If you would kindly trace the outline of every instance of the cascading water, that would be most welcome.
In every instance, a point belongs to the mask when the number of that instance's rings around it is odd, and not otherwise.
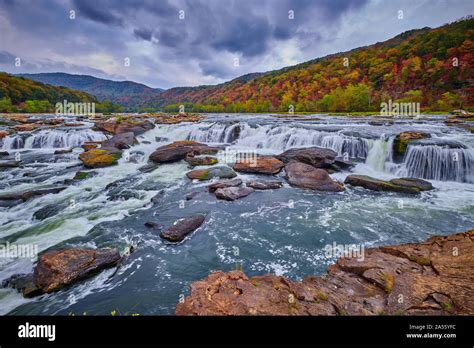
[[[474,183],[474,149],[469,148],[465,149],[457,149],[449,148],[433,145],[415,145],[409,146],[402,167],[397,171],[397,175],[444,181],[456,181],[461,182]]]
[[[70,148],[80,146],[87,141],[101,141],[107,139],[102,133],[93,131],[89,129],[85,129],[83,130],[71,130],[67,131],[55,130],[44,130],[30,134],[19,134],[12,136],[5,137],[2,147],[5,150],[28,149]]]
[[[385,171],[389,170],[392,165],[392,161],[393,145],[394,137],[386,137],[383,133],[380,139],[374,140],[369,140],[369,149],[367,157],[365,163],[375,170],[381,171]]]

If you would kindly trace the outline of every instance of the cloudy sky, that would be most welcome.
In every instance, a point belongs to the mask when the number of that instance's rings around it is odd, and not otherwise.
[[[280,68],[329,54],[347,50],[385,40],[407,30],[426,26],[435,27],[473,13],[474,8],[472,0],[84,0],[0,0],[0,70],[14,73],[27,72],[64,72],[90,75],[117,80],[133,80],[154,87],[168,88],[176,86],[189,86],[220,83],[250,72],[261,72]],[[16,57],[21,58],[21,66],[15,66]],[[399,11],[403,11],[401,20]]]

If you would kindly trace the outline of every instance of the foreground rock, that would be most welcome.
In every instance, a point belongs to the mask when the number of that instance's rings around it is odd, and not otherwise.
[[[234,163],[233,169],[238,172],[260,174],[266,174],[271,175],[279,173],[284,166],[284,163],[274,157],[268,156],[253,158],[255,159],[250,158],[244,161]]]
[[[276,189],[280,188],[284,185],[281,182],[277,181],[258,181],[252,180],[254,181],[247,182],[246,185],[247,186],[257,190],[261,190]]]
[[[109,148],[116,148],[120,150],[127,149],[129,148],[133,145],[138,143],[135,137],[133,132],[124,132],[126,133],[121,133],[113,136],[113,137],[102,142],[102,147]]]
[[[393,145],[393,155],[394,159],[398,161],[402,160],[406,152],[409,143],[417,140],[429,138],[431,137],[430,134],[424,132],[410,131],[406,131],[408,132],[403,132],[397,135],[394,140]]]
[[[49,251],[40,256],[38,263],[33,272],[33,284],[43,293],[48,293],[56,291],[77,281],[90,276],[102,270],[116,265],[120,259],[120,253],[115,249],[110,249],[96,250],[75,248],[58,251]]]
[[[301,162],[292,161],[285,166],[286,178],[289,184],[292,186],[320,191],[339,192],[344,190],[344,185],[336,181],[332,180],[328,173],[326,171]]]
[[[380,180],[369,176],[363,175],[350,175],[346,177],[345,183],[353,186],[358,186],[363,187],[370,190],[377,191],[385,191],[398,192],[412,194],[417,194],[421,191],[428,190],[433,188],[430,183],[424,180],[420,179],[403,178],[397,179],[393,179],[389,181]]]
[[[429,238],[426,242],[366,249],[363,261],[358,258],[339,258],[335,264],[329,266],[325,276],[309,276],[298,282],[274,275],[266,275],[249,278],[241,271],[222,272],[214,272],[204,279],[191,284],[191,294],[181,303],[177,303],[176,315],[385,315],[474,315],[474,230],[447,236],[437,236]],[[459,251],[454,255],[453,250]]]
[[[94,149],[84,152],[79,155],[79,159],[83,162],[84,166],[88,168],[100,168],[109,166],[116,165],[121,157],[121,152],[116,148],[102,148],[98,149]]]
[[[242,184],[242,180],[240,179],[234,179],[232,180],[225,180],[219,181],[215,183],[208,186],[208,190],[211,192],[215,192],[217,189],[231,187],[236,187],[241,185]]]
[[[157,149],[150,155],[149,159],[156,163],[168,163],[183,160],[189,155],[196,156],[194,155],[215,154],[220,150],[220,148],[212,147],[193,141],[176,141],[176,142],[163,146],[162,146]]]
[[[337,155],[336,151],[329,149],[317,147],[311,147],[307,148],[298,148],[290,149],[275,157],[285,163],[289,163],[291,161],[298,161],[312,166],[318,168],[327,168],[334,163]]]
[[[201,226],[205,219],[205,215],[197,215],[177,220],[171,227],[164,231],[160,233],[160,237],[169,241],[174,242],[178,242],[182,241],[185,237],[194,231]]]
[[[220,188],[215,191],[215,196],[219,199],[230,201],[232,201],[245,197],[254,192],[254,189],[253,189],[249,187],[227,187],[223,188]]]
[[[209,180],[213,178],[230,179],[236,177],[237,175],[230,167],[224,166],[220,166],[218,167],[214,167],[207,169],[194,170],[186,173],[187,177],[191,179],[195,179],[203,181],[205,180]]]

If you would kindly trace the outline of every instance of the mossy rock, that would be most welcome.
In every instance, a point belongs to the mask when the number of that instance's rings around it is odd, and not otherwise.
[[[393,145],[393,153],[394,159],[399,160],[403,159],[408,147],[409,143],[415,140],[426,139],[432,137],[428,133],[412,131],[404,132],[397,135],[394,140]]]
[[[207,169],[195,170],[191,171],[186,174],[188,178],[193,179],[197,179],[202,181],[211,179],[217,177],[223,179],[230,179],[236,177],[237,175],[230,167],[224,166],[214,167]]]
[[[114,148],[103,148],[99,149],[94,149],[84,152],[79,155],[79,159],[83,162],[85,167],[90,168],[100,168],[109,166],[116,165],[121,157],[121,152]]]

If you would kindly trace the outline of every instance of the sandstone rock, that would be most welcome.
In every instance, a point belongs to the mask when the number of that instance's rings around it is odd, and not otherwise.
[[[208,156],[199,156],[197,157],[188,155],[185,159],[185,161],[194,167],[194,166],[213,165],[218,163],[218,162],[217,158]]]
[[[79,155],[79,159],[83,162],[85,167],[90,168],[100,168],[118,164],[117,163],[121,156],[121,152],[115,148],[102,148],[98,149],[94,149],[84,152]]]
[[[209,154],[213,154],[217,153],[221,149],[214,147],[210,147],[204,144],[199,143],[194,141],[179,141],[163,146],[162,146],[157,149],[150,155],[149,159],[156,163],[166,163],[173,162],[185,159],[188,154],[197,155]]]
[[[312,166],[318,168],[326,168],[333,164],[337,155],[336,151],[329,149],[317,147],[311,147],[307,148],[296,148],[290,149],[275,157],[285,163],[289,163],[291,161],[298,161]]]
[[[344,190],[344,185],[336,181],[332,180],[328,173],[326,171],[301,162],[292,161],[285,166],[286,178],[290,185],[292,186],[320,191],[340,192]]]
[[[119,134],[131,132],[136,136],[141,134],[149,130],[154,128],[153,124],[147,120],[142,120],[128,119],[119,122],[116,118],[115,120],[110,120],[103,122],[95,122],[95,128],[99,130],[105,131],[114,134]]]
[[[37,128],[38,126],[34,124],[21,124],[23,125],[18,125],[11,127],[15,130],[21,132],[30,132]]]
[[[448,236],[437,236],[429,238],[426,242],[366,249],[363,260],[357,257],[340,257],[335,264],[328,267],[328,273],[324,276],[309,276],[298,282],[273,275],[266,275],[249,278],[242,272],[238,271],[212,273],[205,279],[192,283],[190,296],[176,306],[176,315],[384,315],[474,315],[474,230]],[[404,301],[398,301],[402,294]],[[456,255],[452,250],[459,250]]]
[[[407,187],[413,187],[418,189],[421,191],[425,191],[432,190],[433,188],[432,184],[429,182],[425,180],[416,178],[395,178],[397,179],[393,179],[389,180],[389,183],[391,183],[395,185]]]
[[[102,147],[107,147],[120,149],[121,150],[130,148],[133,145],[138,143],[135,137],[133,132],[123,132],[125,133],[120,133],[113,136],[113,137],[102,142]]]
[[[403,132],[397,135],[394,140],[393,145],[393,153],[394,159],[399,161],[402,160],[406,152],[409,143],[413,141],[422,139],[431,138],[430,134],[424,132],[412,131],[406,131],[408,132]]]
[[[178,242],[182,241],[185,237],[194,231],[201,226],[205,219],[205,215],[197,215],[178,220],[168,229],[160,233],[160,237],[169,241],[174,242]]]
[[[81,145],[81,148],[85,149],[83,150],[86,151],[87,151],[98,148],[101,143],[102,142],[96,141],[88,141]]]
[[[223,179],[228,179],[236,177],[237,175],[230,167],[224,166],[217,167],[212,167],[208,169],[204,169],[189,171],[191,172],[186,173],[187,177],[191,179],[205,180],[209,180],[216,177]]]
[[[386,181],[374,178],[364,175],[350,175],[346,177],[345,183],[354,186],[360,186],[370,190],[379,191],[388,191],[405,193],[414,194],[418,194],[420,191],[420,189],[414,185],[416,184],[409,185],[406,180],[407,186],[402,186]]]
[[[215,196],[219,199],[230,201],[233,201],[247,196],[253,192],[255,190],[249,187],[226,187],[224,188],[220,188],[215,191]]]
[[[118,251],[114,249],[93,250],[74,248],[58,251],[49,251],[40,256],[38,263],[34,270],[33,279],[35,284],[42,292],[49,293],[58,290],[79,280],[90,276],[106,268],[112,267],[118,263],[120,259],[120,255]]]
[[[9,132],[2,130],[0,130],[0,139],[4,139],[3,138],[8,136],[9,134]]]
[[[252,180],[254,181],[247,182],[246,185],[247,186],[257,190],[261,190],[276,189],[280,188],[284,185],[281,182],[277,181],[258,181]]]
[[[209,191],[212,192],[216,191],[217,189],[229,187],[234,187],[239,186],[242,184],[242,180],[240,179],[233,179],[231,180],[222,180],[207,186]]]
[[[274,157],[268,156],[262,156],[254,159],[250,159],[246,161],[238,162],[234,163],[233,169],[238,172],[250,173],[261,174],[270,174],[268,175],[277,174],[284,167],[284,163]]]

